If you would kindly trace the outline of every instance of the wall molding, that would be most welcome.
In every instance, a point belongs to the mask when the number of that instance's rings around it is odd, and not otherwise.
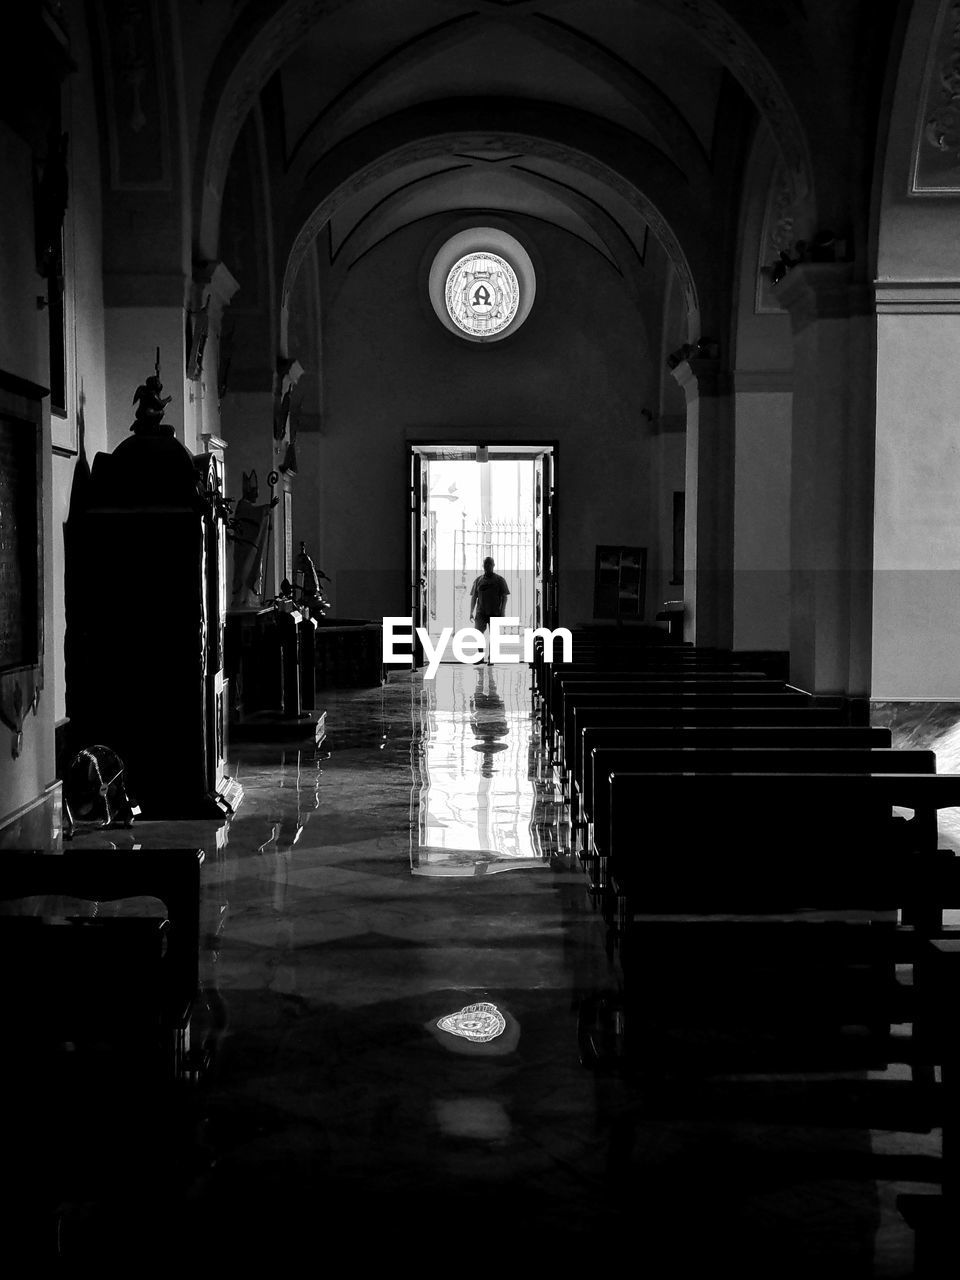
[[[960,281],[901,281],[876,281],[874,287],[877,314],[960,314]]]

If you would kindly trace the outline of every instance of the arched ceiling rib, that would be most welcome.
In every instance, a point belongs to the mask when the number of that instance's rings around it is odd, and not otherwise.
[[[696,330],[700,304],[689,254],[702,261],[708,238],[698,210],[683,198],[675,173],[657,153],[635,158],[634,167],[643,170],[646,185],[662,195],[662,209],[645,195],[629,165],[616,167],[624,158],[615,138],[588,140],[587,122],[569,112],[562,119],[551,118],[553,137],[540,119],[534,133],[511,132],[508,122],[523,114],[507,106],[501,119],[493,106],[480,113],[494,126],[489,133],[470,132],[470,121],[477,113],[459,103],[438,104],[433,112],[413,111],[367,131],[338,148],[315,168],[311,181],[303,189],[289,223],[289,255],[284,294],[291,288],[303,256],[316,236],[351,201],[365,198],[393,175],[432,161],[444,165],[450,156],[501,150],[513,165],[520,156],[531,173],[510,173],[516,183],[525,178],[542,192],[552,191],[554,198],[564,184],[557,174],[576,175],[584,184],[615,198],[625,213],[623,221],[608,217],[604,225],[607,246],[616,245],[622,271],[622,253],[641,254],[639,232],[629,252],[619,234],[628,216],[654,234],[675,268],[685,297],[692,328]],[[588,202],[584,196],[577,214],[593,236],[599,229],[587,220]],[[453,134],[443,129],[459,123],[462,130]],[[678,237],[673,226],[684,228],[684,244]]]
[[[605,206],[568,187],[561,179],[516,163],[521,157],[512,156],[492,175],[484,164],[451,166],[441,170],[433,167],[380,195],[375,184],[349,201],[330,218],[330,264],[346,271],[364,254],[403,227],[439,213],[456,213],[480,210],[524,216],[551,223],[584,241],[624,277],[631,292],[635,272],[643,266],[647,224],[624,205],[624,214],[637,224],[628,233]]]
[[[580,161],[571,165],[562,147],[546,156],[506,144],[498,131],[523,129],[525,136],[567,141],[583,155],[602,154],[619,159],[662,189],[671,184],[697,208],[707,192],[690,192],[682,174],[664,155],[636,137],[580,112],[523,101],[456,99],[398,113],[343,141],[307,171],[289,179],[288,195],[296,214],[287,235],[296,236],[299,218],[310,218],[310,200],[331,181],[349,184],[351,176],[386,151],[392,155],[388,164],[378,166],[359,192],[345,191],[331,216],[330,245],[335,259],[341,245],[356,234],[364,247],[395,232],[405,219],[416,222],[428,212],[452,212],[480,208],[525,214],[560,227],[590,244],[624,275],[633,294],[651,226],[651,204],[630,200],[608,183],[606,170]],[[436,137],[449,135],[451,129],[467,129],[482,120],[489,132],[476,136],[471,150],[452,140],[447,151],[436,145]],[[396,159],[397,143],[410,143],[417,135],[425,139],[426,155],[414,152],[403,166]]]

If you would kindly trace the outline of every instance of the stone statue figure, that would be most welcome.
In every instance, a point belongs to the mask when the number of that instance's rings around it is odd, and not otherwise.
[[[139,386],[134,393],[133,402],[136,406],[135,420],[129,429],[138,435],[174,437],[174,426],[162,423],[165,407],[172,401],[172,396],[161,397],[163,387],[160,378],[160,357],[158,348],[154,375],[148,376],[144,383]]]
[[[305,543],[301,540],[300,549],[294,565],[294,590],[298,604],[308,606],[313,617],[325,616],[329,602],[321,586],[321,580],[330,581],[329,577],[322,570],[318,570],[312,558],[306,551]]]
[[[268,503],[258,504],[259,487],[257,474],[254,470],[242,476],[242,496],[235,508],[232,544],[234,561],[231,603],[233,607],[259,607],[262,602],[263,559],[270,526],[270,513],[280,499],[274,495]]]

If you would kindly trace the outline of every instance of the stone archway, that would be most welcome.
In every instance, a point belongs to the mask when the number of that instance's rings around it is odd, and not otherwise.
[[[637,209],[647,221],[674,268],[683,294],[687,312],[688,339],[694,343],[700,336],[701,309],[699,291],[687,253],[670,223],[647,195],[620,173],[599,159],[564,143],[526,133],[444,133],[423,137],[417,137],[360,165],[329,191],[318,182],[307,191],[301,207],[310,211],[298,219],[299,223],[291,238],[281,286],[281,309],[285,310],[290,292],[304,254],[319,232],[343,201],[358,194],[388,173],[412,163],[454,152],[464,152],[481,146],[526,154],[559,162],[573,170],[600,180]]]

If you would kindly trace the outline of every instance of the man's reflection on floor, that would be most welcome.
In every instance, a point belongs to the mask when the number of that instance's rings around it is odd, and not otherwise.
[[[508,734],[508,726],[503,698],[498,693],[494,669],[491,665],[480,663],[477,667],[477,682],[470,701],[471,729],[478,740],[472,750],[482,753],[481,776],[491,778],[495,774],[494,761],[496,753],[506,750],[508,744],[505,740]]]

